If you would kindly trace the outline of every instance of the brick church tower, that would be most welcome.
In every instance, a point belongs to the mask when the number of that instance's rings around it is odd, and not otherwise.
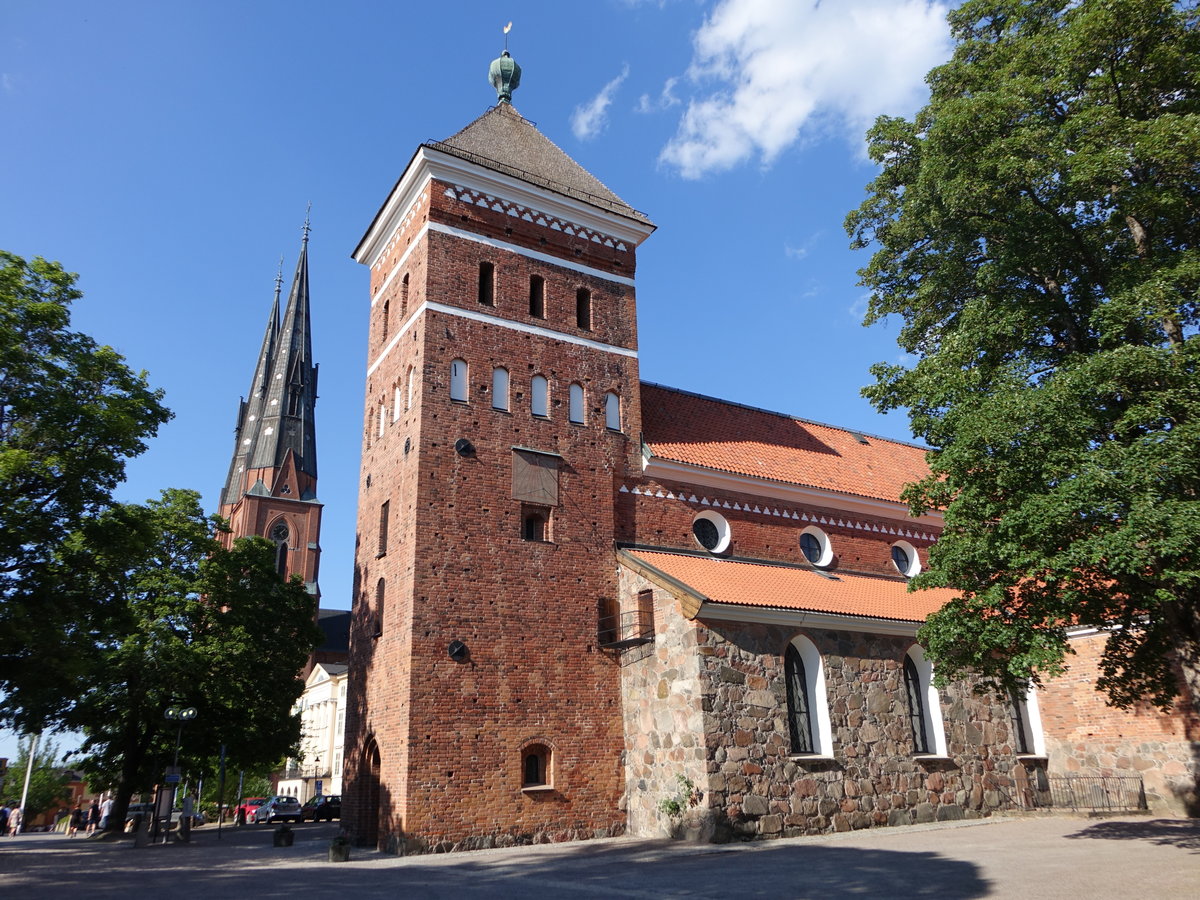
[[[357,538],[346,745],[345,822],[359,840],[397,853],[622,833],[624,777],[619,667],[598,645],[597,606],[617,594],[615,491],[641,454],[634,274],[636,248],[655,227],[555,146],[510,105],[521,72],[507,52],[491,66],[499,103],[446,141],[421,144],[353,254],[370,269],[370,322]]]
[[[307,251],[309,224],[305,221],[302,248],[281,323],[279,307],[282,277],[276,279],[275,295],[249,392],[239,405],[234,452],[220,500],[219,513],[229,521],[232,531],[221,539],[228,543],[241,536],[262,536],[275,543],[277,564],[281,575],[300,574],[319,603],[318,579],[320,551],[319,541],[322,506],[316,497],[317,475],[315,416],[317,368],[312,361]]]

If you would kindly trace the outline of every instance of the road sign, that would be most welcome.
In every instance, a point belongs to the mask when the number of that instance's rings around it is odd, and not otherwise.
[[[319,779],[315,781],[315,791],[316,795],[321,795],[323,790],[323,781]]]

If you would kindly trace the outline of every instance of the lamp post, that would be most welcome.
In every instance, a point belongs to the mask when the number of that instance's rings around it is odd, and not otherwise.
[[[166,781],[170,786],[169,795],[170,799],[166,809],[166,817],[167,823],[164,833],[164,844],[169,838],[170,819],[175,803],[177,786],[180,780],[178,760],[180,750],[183,725],[197,717],[197,710],[192,707],[170,706],[164,712],[164,717],[169,721],[178,721],[177,733],[172,768],[167,772]]]

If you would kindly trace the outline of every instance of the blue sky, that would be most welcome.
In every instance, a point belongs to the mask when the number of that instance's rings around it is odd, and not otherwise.
[[[924,73],[950,56],[945,4],[914,0],[697,0],[483,3],[308,2],[4,0],[0,16],[0,249],[58,260],[81,277],[73,326],[116,348],[163,389],[175,417],[130,468],[120,499],[142,502],[166,486],[195,488],[212,511],[230,459],[238,398],[247,391],[281,255],[286,279],[294,268],[306,206],[312,204],[310,261],[315,357],[321,368],[318,410],[319,497],[325,504],[321,582],[324,606],[349,607],[362,411],[369,273],[348,256],[419,143],[452,135],[496,101],[485,75],[511,19],[510,50],[524,72],[513,106],[659,228],[640,248],[637,282],[642,379],[895,438],[910,438],[904,414],[879,415],[858,395],[873,361],[899,361],[894,325],[860,326],[866,298],[855,273],[868,254],[850,252],[841,221],[860,201],[875,170],[866,158],[862,133],[877,114],[911,115],[925,101]],[[0,738],[0,756],[16,749]]]

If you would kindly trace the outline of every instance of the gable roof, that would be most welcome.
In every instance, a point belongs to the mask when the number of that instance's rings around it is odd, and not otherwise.
[[[653,456],[693,466],[777,482],[807,486],[840,493],[897,502],[905,485],[928,475],[924,448],[873,436],[649,383],[641,382],[643,440]]]
[[[930,589],[909,593],[907,582],[899,579],[837,573],[826,575],[809,568],[644,549],[630,549],[619,552],[621,561],[679,597],[689,618],[702,617],[708,605],[754,607],[816,612],[836,615],[919,623],[958,594],[951,589]]]
[[[441,142],[430,142],[424,145],[509,175],[612,212],[649,224],[649,219],[624,201],[545,136],[508,103],[501,103],[486,112],[454,135]]]

